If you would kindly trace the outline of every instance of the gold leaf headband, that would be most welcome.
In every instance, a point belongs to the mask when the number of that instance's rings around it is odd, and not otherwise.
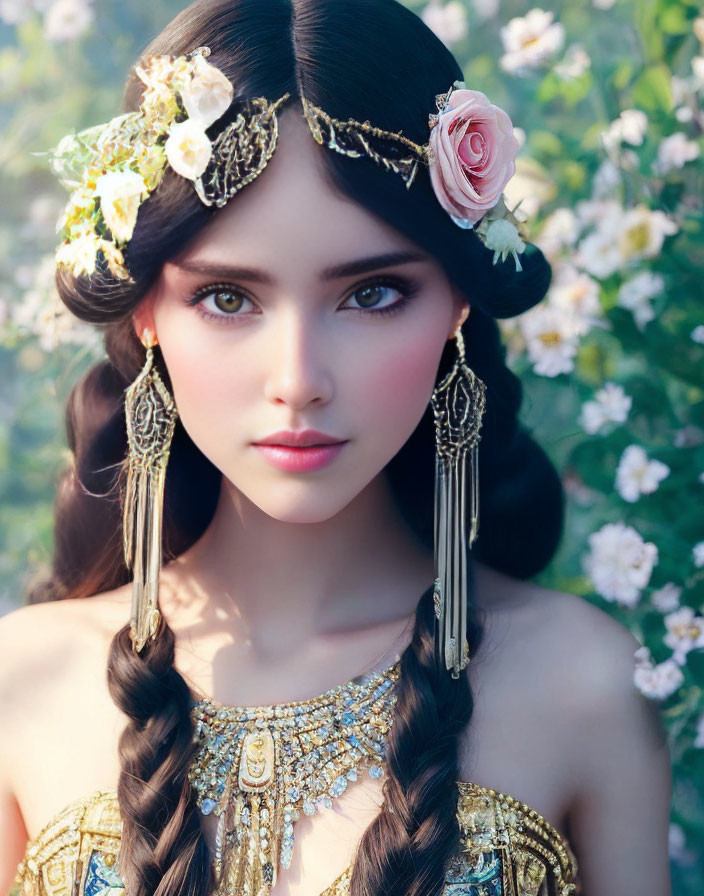
[[[229,109],[234,95],[233,85],[220,70],[206,61],[210,48],[202,47],[182,57],[148,56],[135,71],[146,87],[138,111],[113,118],[109,122],[63,138],[50,155],[54,170],[72,194],[58,225],[64,239],[56,254],[56,261],[77,276],[91,276],[101,256],[114,278],[131,280],[122,252],[132,236],[141,203],[159,186],[167,166],[191,182],[204,205],[220,207],[262,171],[275,150],[278,136],[277,111],[290,96],[288,92],[272,103],[262,96],[249,100],[235,118],[212,142],[205,131]],[[409,189],[421,163],[429,168],[432,185],[439,202],[459,227],[475,230],[487,247],[494,250],[493,262],[512,254],[518,271],[522,269],[517,255],[526,248],[518,230],[519,221],[504,203],[502,190],[513,174],[518,147],[508,115],[478,91],[466,89],[463,81],[455,81],[448,91],[436,96],[437,113],[429,115],[429,142],[419,145],[399,132],[385,131],[366,122],[337,120],[302,97],[303,112],[315,141],[350,157],[366,156],[401,177]]]

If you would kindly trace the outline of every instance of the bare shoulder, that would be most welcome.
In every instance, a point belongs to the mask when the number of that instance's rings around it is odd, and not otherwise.
[[[22,606],[0,618],[0,724],[9,717],[16,719],[21,708],[20,718],[27,718],[26,707],[30,705],[40,708],[51,704],[65,687],[102,666],[99,674],[104,676],[104,666],[111,637],[124,621],[128,598],[125,588],[90,597]]]
[[[487,593],[489,655],[501,678],[513,682],[511,688],[520,690],[524,699],[537,708],[541,724],[549,725],[555,742],[574,765],[567,773],[572,781],[577,781],[581,770],[613,753],[615,739],[619,738],[635,752],[655,754],[666,750],[666,733],[657,706],[639,692],[634,684],[635,652],[641,645],[633,633],[605,610],[579,596],[511,578],[491,570],[484,573]],[[500,595],[492,612],[492,594]]]
[[[536,658],[537,669],[546,676],[545,685],[556,674],[564,686],[569,681],[574,693],[594,698],[601,690],[612,690],[632,682],[633,654],[641,644],[629,629],[604,610],[582,597],[513,578],[483,566],[478,571],[485,595],[482,604],[489,622],[488,631],[497,631],[508,652],[527,650]]]

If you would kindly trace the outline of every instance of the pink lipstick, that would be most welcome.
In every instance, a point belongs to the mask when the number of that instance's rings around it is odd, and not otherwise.
[[[305,430],[300,432],[288,431],[280,431],[251,444],[272,464],[282,470],[289,472],[308,472],[320,469],[331,463],[340,452],[346,441],[315,430]]]

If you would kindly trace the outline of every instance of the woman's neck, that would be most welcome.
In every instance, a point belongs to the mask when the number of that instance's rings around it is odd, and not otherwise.
[[[172,626],[198,639],[198,653],[204,656],[220,642],[232,669],[283,669],[306,661],[314,655],[336,655],[354,671],[355,655],[363,666],[397,642],[401,650],[410,636],[410,624],[421,593],[433,583],[433,553],[417,540],[396,508],[384,475],[380,475],[337,515],[320,523],[283,522],[267,515],[225,480],[213,520],[200,540],[162,571],[161,606]]]

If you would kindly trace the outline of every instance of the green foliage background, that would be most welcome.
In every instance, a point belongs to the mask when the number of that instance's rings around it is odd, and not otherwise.
[[[557,208],[571,209],[592,194],[594,176],[606,156],[599,136],[624,109],[642,109],[648,117],[648,131],[611,193],[627,209],[642,204],[677,218],[678,230],[652,258],[599,279],[600,323],[581,336],[572,371],[548,377],[535,372],[516,321],[505,323],[510,362],[525,384],[524,421],[555,460],[568,486],[567,532],[558,555],[539,582],[581,595],[608,610],[632,630],[658,663],[670,657],[663,615],[649,596],[670,581],[682,589],[680,604],[701,614],[704,607],[704,569],[693,560],[693,547],[704,539],[704,345],[690,335],[704,320],[702,294],[704,163],[701,156],[659,177],[651,168],[661,139],[679,130],[703,147],[701,106],[704,90],[690,92],[685,100],[673,96],[673,77],[691,78],[691,60],[704,52],[693,30],[698,4],[665,0],[622,0],[603,10],[584,0],[548,6],[565,28],[567,46],[577,40],[590,56],[591,66],[574,78],[561,77],[549,63],[521,77],[502,70],[498,62],[503,53],[500,27],[528,10],[513,0],[485,18],[469,0],[462,0],[469,32],[451,46],[463,66],[467,86],[484,91],[526,134],[522,173],[541,194],[541,205],[526,225],[529,238],[536,239],[547,216]],[[3,101],[0,134],[0,174],[3,203],[0,242],[0,601],[5,611],[21,603],[27,582],[51,561],[53,486],[67,462],[62,412],[71,384],[102,352],[92,330],[73,323],[54,306],[51,259],[56,240],[54,225],[66,198],[36,153],[54,146],[63,135],[117,115],[125,73],[152,37],[184,4],[167,0],[107,2],[96,2],[94,24],[81,37],[55,44],[44,37],[39,13],[17,26],[0,25],[0,92]],[[703,711],[704,649],[687,653],[681,685],[661,703],[669,733],[674,765],[672,876],[676,896],[694,896],[704,891],[704,748],[694,745]],[[629,524],[658,548],[658,562],[638,602],[632,607],[602,597],[583,570],[588,536],[609,521]],[[628,504],[613,486],[620,453],[634,443],[670,467],[670,473],[654,492]],[[581,408],[606,381],[621,384],[634,403],[626,421],[589,435],[579,422]],[[644,268],[661,274],[666,286],[653,300],[655,318],[640,328],[617,298],[625,278]],[[677,119],[675,108],[689,103],[690,118]],[[419,14],[427,4],[408,0]],[[567,262],[573,248],[561,250]]]

